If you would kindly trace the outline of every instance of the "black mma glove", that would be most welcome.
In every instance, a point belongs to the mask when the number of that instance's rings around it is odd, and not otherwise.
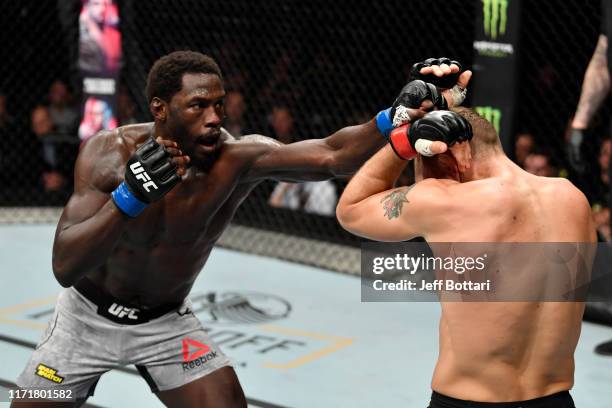
[[[418,109],[423,101],[427,100],[431,100],[434,106],[440,109],[449,109],[446,100],[434,85],[425,82],[420,80],[414,80],[405,85],[391,107],[380,112],[376,118],[376,123],[380,132],[387,138],[393,129],[411,122],[413,118],[410,117],[409,110],[414,109]]]
[[[177,167],[172,161],[172,156],[159,144],[151,137],[135,151],[127,162],[124,180],[111,194],[113,201],[122,212],[131,217],[136,217],[151,203],[160,199],[174,187],[182,179],[176,174]]]
[[[586,171],[586,164],[582,157],[582,144],[584,137],[585,129],[572,128],[571,130],[569,142],[565,144],[567,158],[571,167],[578,173],[581,174]]]
[[[458,78],[463,71],[461,64],[457,61],[442,57],[440,58],[430,58],[423,61],[415,63],[411,68],[410,77],[411,80],[421,80],[432,84],[439,88],[448,89],[456,85]],[[438,77],[432,73],[428,74],[421,74],[420,71],[422,68],[429,67],[433,65],[441,65],[446,63],[449,67],[452,63],[460,67],[458,72]]]
[[[417,120],[409,127],[407,125],[396,129],[391,133],[389,140],[392,147],[396,154],[401,158],[407,160],[411,159],[419,153],[425,156],[433,156],[430,148],[431,142],[436,141],[444,142],[449,148],[456,143],[471,140],[473,136],[472,128],[469,122],[463,117],[455,112],[447,111],[434,111]]]

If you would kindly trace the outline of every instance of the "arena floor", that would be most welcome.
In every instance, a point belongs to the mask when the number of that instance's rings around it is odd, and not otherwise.
[[[196,313],[226,353],[235,360],[237,372],[251,407],[389,407],[427,407],[430,393],[429,383],[437,353],[437,324],[440,307],[435,303],[360,303],[360,282],[358,278],[269,258],[215,248],[206,269],[196,282],[192,292]],[[0,227],[0,258],[2,262],[2,281],[0,305],[0,386],[0,406],[8,406],[6,391],[12,385],[28,359],[50,316],[57,295],[61,289],[53,277],[50,264],[54,225],[7,225]],[[585,323],[576,354],[576,382],[572,392],[578,408],[603,408],[612,405],[612,359],[595,355],[592,351],[595,344],[612,338],[612,328]],[[133,367],[104,374],[87,405],[102,407],[162,407]],[[214,304],[230,295],[244,297],[241,308],[224,308]]]

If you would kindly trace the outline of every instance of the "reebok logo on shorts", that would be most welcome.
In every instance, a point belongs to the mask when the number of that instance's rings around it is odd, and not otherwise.
[[[182,348],[183,360],[182,367],[184,372],[203,365],[208,361],[217,357],[217,352],[211,351],[209,346],[189,338],[184,338],[182,341]]]
[[[36,375],[56,383],[62,383],[64,379],[65,378],[58,375],[57,374],[57,370],[41,363],[37,366],[36,371]]]

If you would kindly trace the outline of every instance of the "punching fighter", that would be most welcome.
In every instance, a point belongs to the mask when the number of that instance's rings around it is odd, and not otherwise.
[[[386,142],[374,119],[364,124],[344,128],[325,138],[284,145],[262,135],[252,135],[236,140],[222,128],[225,92],[221,72],[214,59],[199,53],[182,50],[158,59],[149,72],[146,92],[154,122],[127,126],[100,133],[89,140],[79,154],[75,170],[75,190],[63,212],[57,228],[53,250],[53,273],[63,288],[47,331],[17,382],[21,388],[52,387],[73,390],[78,405],[91,395],[100,376],[121,365],[134,364],[160,400],[169,407],[246,407],[244,394],[229,360],[209,337],[199,321],[191,312],[187,297],[196,278],[204,266],[214,245],[247,195],[264,179],[291,181],[321,180],[352,173]],[[471,74],[447,59],[423,62],[415,74],[418,78],[405,87],[399,97],[417,112],[459,104]],[[185,341],[206,352],[193,359],[184,349]],[[444,91],[420,79],[429,79],[435,82],[451,81]],[[379,115],[379,122],[388,120],[388,110]],[[37,406],[40,402],[13,404],[19,406]]]

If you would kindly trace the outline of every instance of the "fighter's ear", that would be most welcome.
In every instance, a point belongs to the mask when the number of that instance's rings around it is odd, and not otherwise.
[[[150,111],[156,121],[165,122],[167,116],[167,112],[168,108],[167,103],[158,97],[154,97],[151,101],[149,105]]]
[[[422,166],[422,177],[427,178],[448,179],[460,181],[460,176],[457,161],[449,149],[448,151],[431,157],[421,156]]]

